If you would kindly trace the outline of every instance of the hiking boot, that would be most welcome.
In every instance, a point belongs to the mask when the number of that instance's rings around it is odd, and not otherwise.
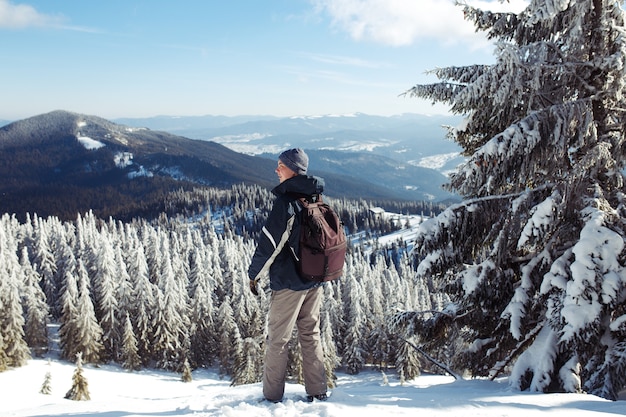
[[[315,400],[322,401],[326,401],[328,397],[326,393],[322,393],[322,394],[313,395],[309,395],[307,396],[307,400],[308,402],[312,402]]]

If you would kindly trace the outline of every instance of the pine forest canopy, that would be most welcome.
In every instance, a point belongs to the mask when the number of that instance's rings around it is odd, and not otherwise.
[[[414,332],[426,347],[441,348],[449,338],[463,337],[464,347],[454,359],[455,368],[469,370],[473,375],[494,377],[510,371],[512,384],[517,388],[541,391],[587,392],[614,400],[626,384],[626,280],[624,242],[626,234],[623,169],[626,158],[626,37],[621,1],[599,0],[533,0],[520,14],[494,13],[465,6],[464,15],[496,42],[495,64],[443,68],[432,71],[440,82],[412,87],[406,94],[448,104],[454,114],[466,116],[464,126],[448,131],[469,159],[451,176],[448,187],[464,196],[464,200],[423,225],[413,253],[419,262],[417,280],[431,281],[434,289],[451,296],[451,303],[439,313],[412,312],[396,315],[395,322]]]

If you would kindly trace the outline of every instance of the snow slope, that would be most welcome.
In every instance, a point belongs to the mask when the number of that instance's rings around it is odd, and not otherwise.
[[[179,374],[150,370],[128,372],[116,366],[108,365],[98,368],[88,365],[84,366],[84,374],[88,381],[91,401],[71,401],[63,398],[70,387],[75,366],[71,363],[56,361],[49,363],[43,359],[32,359],[26,366],[0,373],[0,415],[4,417],[67,416],[77,417],[90,416],[120,417],[125,416],[157,417],[174,416],[217,416],[240,417],[271,416],[289,417],[302,416],[357,416],[361,417],[406,416],[449,417],[486,416],[611,416],[626,415],[626,404],[622,401],[613,402],[586,394],[546,394],[512,391],[506,381],[465,380],[457,381],[448,376],[424,375],[402,386],[394,374],[389,373],[387,385],[381,372],[367,371],[355,376],[339,374],[338,384],[328,401],[309,403],[300,400],[304,393],[302,385],[288,383],[286,391],[286,398],[282,403],[274,404],[261,401],[261,384],[231,387],[228,379],[222,379],[213,371],[201,370],[193,372],[193,382],[183,383]],[[52,393],[48,395],[38,393],[49,370],[51,377]]]

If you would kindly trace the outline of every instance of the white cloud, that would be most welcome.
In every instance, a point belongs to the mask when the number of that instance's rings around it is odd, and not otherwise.
[[[405,46],[424,41],[435,41],[443,44],[466,43],[479,47],[486,44],[485,36],[476,34],[472,23],[464,20],[462,6],[457,6],[453,0],[311,0],[318,12],[329,15],[335,28],[346,32],[356,41],[367,40],[394,46]],[[513,0],[506,2],[488,0],[468,1],[472,6],[487,10],[500,11],[521,11],[528,4],[528,0]]]
[[[40,13],[32,6],[24,4],[14,4],[6,0],[0,0],[0,28],[5,28],[16,29],[30,27],[56,26],[60,24],[62,20],[59,16],[46,15]]]

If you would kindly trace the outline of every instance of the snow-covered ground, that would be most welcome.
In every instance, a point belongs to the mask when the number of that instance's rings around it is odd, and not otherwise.
[[[401,386],[394,373],[387,374],[388,384],[379,372],[367,371],[355,376],[339,374],[338,384],[328,401],[309,403],[301,401],[304,391],[301,385],[291,383],[287,385],[285,401],[277,404],[261,401],[261,384],[231,387],[228,379],[220,379],[216,372],[204,370],[193,372],[193,382],[183,383],[179,374],[150,370],[127,372],[116,366],[108,365],[96,368],[87,364],[84,369],[91,397],[90,401],[71,401],[63,398],[71,386],[75,365],[65,362],[33,359],[25,366],[0,373],[0,416],[8,417],[57,416],[154,417],[177,416],[220,416],[239,417],[274,416],[286,417],[305,416],[375,417],[392,416],[464,417],[473,416],[506,416],[510,417],[547,416],[593,416],[626,415],[626,401],[613,402],[586,394],[547,394],[512,391],[505,379],[493,382],[484,380],[456,380],[446,376],[424,375]],[[39,393],[48,370],[51,376],[52,393],[48,395]]]

